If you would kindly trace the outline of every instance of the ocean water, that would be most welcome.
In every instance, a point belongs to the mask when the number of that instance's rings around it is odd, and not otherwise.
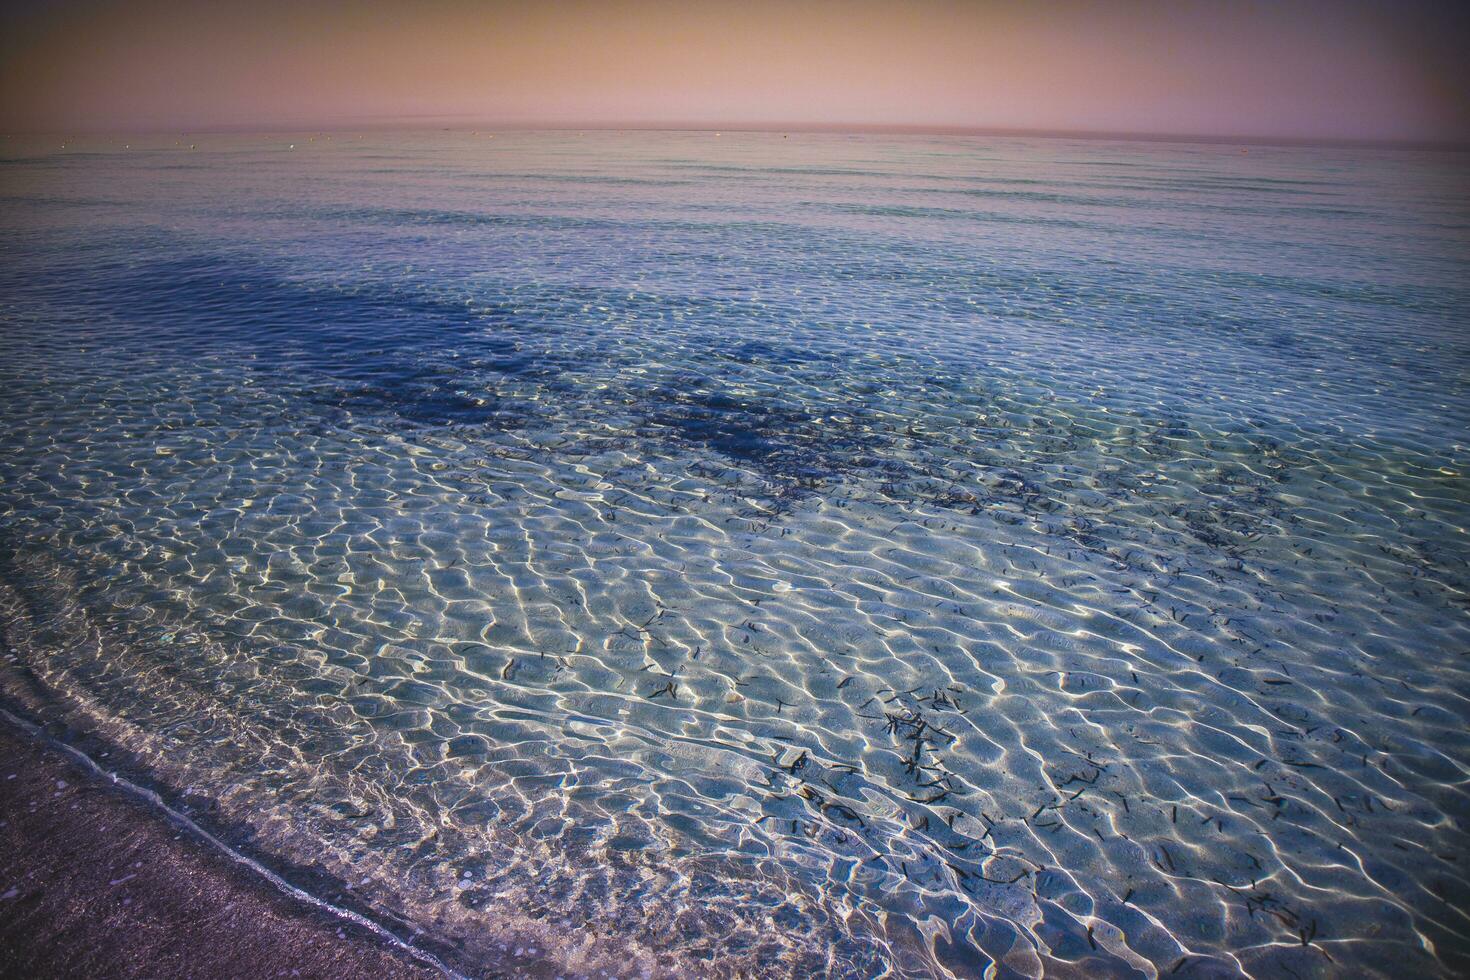
[[[1030,139],[684,133],[345,133],[0,141],[0,688],[9,707],[67,733],[326,899],[370,913],[463,974],[810,977],[1447,976],[1470,971],[1470,319],[1470,214],[1464,154]]]

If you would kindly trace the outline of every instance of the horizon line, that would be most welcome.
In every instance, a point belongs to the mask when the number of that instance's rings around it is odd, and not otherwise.
[[[66,129],[22,129],[3,132],[3,137],[65,137],[180,134],[223,134],[326,133],[358,130],[377,131],[412,130],[460,131],[494,129],[503,132],[653,132],[866,135],[893,135],[1112,140],[1116,141],[1227,144],[1458,151],[1470,151],[1470,140],[1405,137],[1348,137],[1154,131],[1124,131],[1046,127],[1017,127],[895,123],[743,121],[722,124],[702,121],[609,121],[589,122],[506,120],[483,119],[469,114],[416,115],[360,117],[355,126],[353,116],[314,125],[307,121],[249,122],[172,126],[145,124],[136,127],[82,126]]]

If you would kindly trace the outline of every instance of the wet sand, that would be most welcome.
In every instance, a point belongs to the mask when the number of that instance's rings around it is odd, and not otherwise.
[[[293,898],[191,834],[129,792],[111,784],[59,750],[0,719],[0,975],[12,977],[209,978],[432,978],[443,974],[400,953],[362,927]]]

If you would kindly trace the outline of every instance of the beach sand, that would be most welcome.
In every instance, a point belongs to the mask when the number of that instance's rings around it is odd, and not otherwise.
[[[12,977],[207,978],[425,978],[442,976],[439,971],[410,959],[364,928],[294,898],[174,823],[168,816],[37,737],[0,720],[0,975]]]

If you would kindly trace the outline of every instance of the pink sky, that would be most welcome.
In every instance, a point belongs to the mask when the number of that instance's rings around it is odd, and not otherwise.
[[[1468,140],[1470,132],[1462,49],[1470,4],[1352,0],[1174,0],[1019,2],[606,2],[476,3],[460,0],[390,3],[50,0],[0,14],[0,130],[41,131],[359,126],[372,122],[450,119],[467,124],[894,125],[1321,138]]]

